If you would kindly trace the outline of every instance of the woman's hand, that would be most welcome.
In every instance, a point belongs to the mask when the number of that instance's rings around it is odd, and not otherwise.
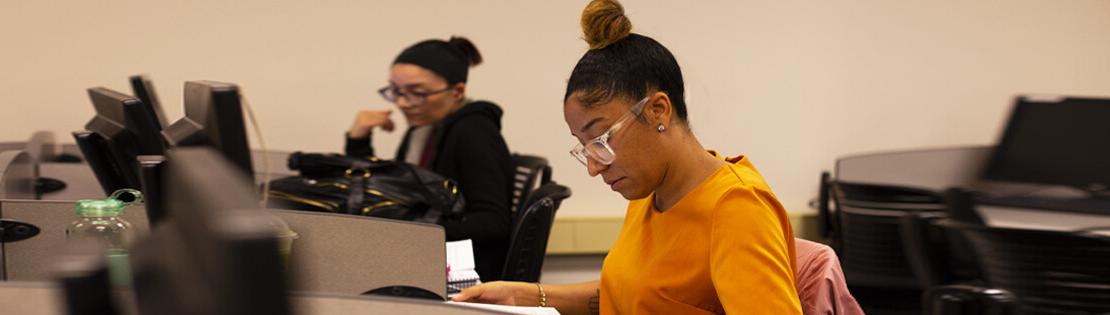
[[[355,139],[367,138],[374,127],[379,127],[386,131],[391,132],[394,128],[394,124],[390,117],[392,110],[363,110],[358,112],[354,121],[348,132],[348,137]]]
[[[485,283],[462,290],[459,295],[455,296],[452,300],[458,302],[469,302],[517,306],[539,306],[539,288],[533,283],[496,281],[495,282]]]

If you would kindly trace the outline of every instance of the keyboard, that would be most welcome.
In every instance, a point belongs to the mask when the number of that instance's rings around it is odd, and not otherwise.
[[[977,200],[980,205],[1001,206],[1019,208],[1028,208],[1092,214],[1110,215],[1110,199],[1098,198],[1063,198],[1020,196],[1007,196],[1003,197],[988,197]]]

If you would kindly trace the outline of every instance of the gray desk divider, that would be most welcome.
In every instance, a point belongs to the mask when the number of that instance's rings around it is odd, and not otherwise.
[[[65,230],[77,217],[74,211],[74,202],[70,201],[5,200],[0,200],[0,217],[7,220],[13,220],[31,224],[41,229],[39,234],[26,240],[4,243],[3,248],[3,279],[11,281],[46,281],[50,279],[49,263],[65,242]],[[123,219],[131,223],[140,236],[145,234],[148,228],[145,210],[141,205],[128,206],[124,211]]]
[[[258,150],[252,150],[252,163],[255,173],[258,174],[269,173],[272,179],[274,179],[287,176],[298,175],[298,171],[292,170],[288,168],[288,159],[291,153],[287,151],[269,151],[264,155],[262,151]],[[269,168],[266,168],[264,162],[265,157],[269,157]],[[261,181],[261,176],[256,179]]]
[[[506,314],[494,311],[469,308],[435,301],[416,300],[365,296],[348,296],[300,292],[295,292],[290,294],[293,314],[306,315],[355,314],[457,314],[461,315]],[[5,314],[38,315],[65,315],[61,289],[51,282],[0,282],[0,306]],[[134,305],[117,305],[126,314],[134,314]],[[117,298],[117,303],[134,303],[130,298]]]
[[[424,289],[446,297],[446,277],[445,236],[442,226],[337,214],[282,210],[272,210],[295,231],[300,234],[300,238],[294,241],[291,260],[295,276],[292,287],[296,290],[322,292],[358,294],[381,287],[393,285],[405,285]]]
[[[288,223],[300,236],[293,244],[291,267],[294,278],[292,287],[296,290],[346,294],[360,294],[369,290],[392,285],[405,285],[425,289],[446,297],[445,252],[445,235],[441,226],[355,216],[284,210],[272,210],[274,214]],[[40,234],[29,239],[4,244],[2,254],[3,273],[0,279],[18,281],[46,281],[50,279],[48,263],[65,241],[65,228],[76,219],[73,202],[24,200],[0,200],[0,217],[32,224],[40,228]],[[126,208],[122,217],[132,224],[140,236],[149,231],[145,209],[139,204]]]
[[[866,154],[844,157],[837,160],[835,177],[839,181],[861,183],[898,185],[940,191],[952,186],[964,186],[974,183],[978,180],[993,147],[989,146],[970,146],[954,148],[900,151]]]
[[[28,142],[22,141],[11,141],[9,142],[0,142],[0,151],[21,150],[25,148]]]
[[[38,131],[33,133],[26,146],[25,150],[30,153],[33,161],[38,162],[46,160],[53,160],[57,154],[58,148],[54,134],[49,131]]]
[[[35,199],[35,166],[31,157],[26,151],[19,150],[0,151],[0,198],[8,198],[31,199]]]

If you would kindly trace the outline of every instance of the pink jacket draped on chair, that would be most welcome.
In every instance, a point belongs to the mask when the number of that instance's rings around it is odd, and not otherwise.
[[[797,268],[796,283],[804,314],[808,315],[827,314],[844,315],[865,314],[849,292],[844,275],[835,252],[828,246],[818,243],[802,239],[795,239]]]

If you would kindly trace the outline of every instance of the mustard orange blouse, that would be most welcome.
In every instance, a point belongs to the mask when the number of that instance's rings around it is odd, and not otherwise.
[[[709,153],[728,162],[684,197],[670,209],[661,212],[653,208],[653,196],[630,202],[620,236],[604,261],[600,283],[600,307],[603,314],[802,314],[795,286],[795,253],[792,229],[786,212],[752,164],[745,157],[724,158],[715,152]]]

